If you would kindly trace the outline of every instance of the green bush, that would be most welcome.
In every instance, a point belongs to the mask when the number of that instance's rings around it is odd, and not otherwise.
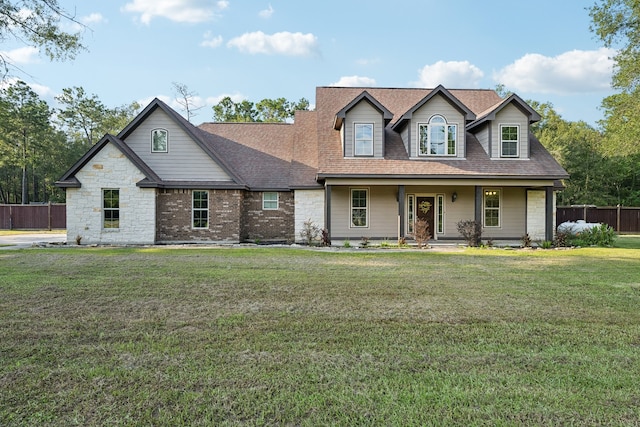
[[[616,237],[615,229],[606,224],[602,224],[597,226],[574,233],[570,232],[558,232],[556,238],[556,246],[594,246],[607,247],[612,246]]]
[[[482,229],[480,224],[473,220],[463,220],[457,223],[457,229],[469,246],[474,247],[480,246],[481,239]]]

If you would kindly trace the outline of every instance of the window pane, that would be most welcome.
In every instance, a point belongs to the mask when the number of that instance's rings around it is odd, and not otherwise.
[[[353,209],[352,212],[352,225],[356,227],[362,227],[366,226],[366,209]]]
[[[484,205],[485,203],[484,215],[485,219],[484,224],[487,227],[499,227],[500,199],[500,192],[497,190],[485,190],[484,196]]]
[[[115,189],[104,189],[103,192],[103,228],[110,229],[119,228],[119,190]]]
[[[152,152],[166,152],[167,148],[168,132],[162,129],[156,129],[152,131]]]
[[[367,227],[367,190],[363,189],[352,189],[351,192],[351,227]]]
[[[193,191],[192,199],[192,224],[193,228],[208,228],[208,191]]]
[[[428,153],[428,126],[426,125],[420,125],[419,128],[419,155],[427,155]]]
[[[276,192],[267,192],[263,193],[263,209],[270,209],[274,210],[278,209],[278,193]]]
[[[355,155],[373,155],[373,124],[355,124]]]
[[[447,154],[451,155],[455,155],[456,153],[456,136],[457,130],[455,125],[449,125],[448,128],[448,137]]]
[[[437,155],[442,155],[446,152],[444,150],[445,144],[445,126],[439,125],[431,125],[430,136],[430,154]]]

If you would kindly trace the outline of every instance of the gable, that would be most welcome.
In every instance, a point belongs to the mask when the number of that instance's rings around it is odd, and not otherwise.
[[[436,94],[412,113],[411,119],[408,121],[406,139],[405,146],[409,147],[409,155],[412,157],[418,157],[419,132],[418,127],[428,123],[433,116],[437,115],[441,116],[445,119],[447,124],[455,125],[457,133],[456,142],[456,157],[465,157],[465,117],[462,112],[440,94]]]
[[[355,139],[355,128],[357,124],[362,125],[369,124],[373,126],[373,141],[372,154],[368,155],[375,157],[383,157],[384,153],[384,142],[383,140],[385,124],[383,120],[383,116],[378,109],[368,102],[364,101],[353,106],[346,115],[344,121],[344,126],[342,130],[344,153],[345,157],[352,157],[358,155],[355,151],[354,143]]]
[[[161,109],[157,108],[152,112],[132,130],[125,137],[126,144],[164,181],[233,181],[229,174],[196,143],[189,134]],[[168,146],[166,152],[151,152],[151,132],[155,129],[165,129],[168,133]]]

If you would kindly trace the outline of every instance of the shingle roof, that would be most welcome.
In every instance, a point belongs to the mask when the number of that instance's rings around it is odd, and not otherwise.
[[[320,178],[329,177],[349,177],[364,176],[395,177],[488,178],[493,177],[535,179],[561,179],[569,177],[566,172],[531,134],[530,158],[526,160],[504,159],[490,159],[473,134],[466,132],[467,144],[466,159],[444,159],[410,160],[407,154],[399,134],[391,130],[392,125],[385,128],[386,150],[384,159],[360,158],[343,158],[340,135],[332,126],[335,114],[365,89],[358,88],[318,87],[316,93],[316,108],[318,112],[318,137],[319,161],[318,174]],[[429,94],[433,89],[410,89],[366,88],[367,92],[394,114],[392,124]],[[485,114],[492,107],[500,106],[503,101],[494,90],[465,90],[453,89],[448,91],[452,95],[476,115]]]

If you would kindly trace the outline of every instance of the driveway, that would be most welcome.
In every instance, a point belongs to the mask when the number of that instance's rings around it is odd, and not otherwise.
[[[35,232],[31,233],[29,232],[20,233],[7,235],[0,235],[0,250],[9,249],[14,249],[27,248],[31,247],[35,244],[58,243],[66,242],[66,232],[55,232],[41,233]]]

